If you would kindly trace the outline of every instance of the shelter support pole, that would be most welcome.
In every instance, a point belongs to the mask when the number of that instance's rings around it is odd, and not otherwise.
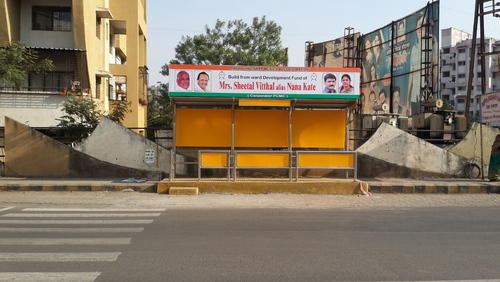
[[[171,182],[175,177],[176,165],[176,109],[177,105],[172,100],[173,106],[173,112],[172,133],[172,147],[170,157],[170,169],[169,178]]]

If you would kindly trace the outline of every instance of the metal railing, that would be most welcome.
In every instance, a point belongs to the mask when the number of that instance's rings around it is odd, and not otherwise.
[[[347,174],[349,170],[353,170],[353,178],[357,180],[357,152],[355,151],[296,151],[297,160],[296,171],[296,175],[298,180],[298,175],[299,169],[321,169],[342,170],[346,170]],[[319,166],[300,166],[300,155],[302,154],[349,154],[353,155],[352,166],[331,167]],[[348,176],[346,173],[346,179]]]
[[[198,160],[199,161],[194,164],[198,164],[198,180],[201,181],[201,170],[204,169],[227,169],[227,180],[230,181],[231,177],[231,166],[229,165],[231,162],[231,157],[230,150],[201,150],[199,151],[198,152]],[[204,166],[203,163],[202,156],[203,158],[203,153],[208,153],[206,154],[215,153],[226,153],[226,166]],[[185,163],[191,163],[189,162],[182,162]]]
[[[298,182],[300,177],[299,172],[302,169],[314,169],[337,170],[346,170],[346,178],[349,177],[349,171],[353,171],[353,178],[357,179],[358,172],[357,163],[357,151],[291,151],[247,150],[181,150],[182,152],[197,151],[198,161],[185,161],[179,162],[174,159],[176,158],[171,158],[171,163],[174,175],[171,180],[175,179],[175,169],[177,165],[197,165],[197,177],[200,182],[203,179],[202,174],[202,170],[207,169],[223,169],[227,170],[227,181],[237,181],[237,171],[243,169],[287,169],[289,172],[288,178],[291,183],[294,180]],[[329,166],[325,165],[305,166],[300,165],[300,156],[305,154],[338,155],[352,155],[352,164],[345,166]],[[252,166],[242,165],[238,163],[238,156],[244,154],[275,154],[288,155],[288,165],[258,165]],[[203,154],[216,154],[221,153],[227,154],[226,155],[225,165],[217,165],[213,166],[209,165],[204,165],[203,160]],[[293,171],[295,171],[295,178],[293,175]]]

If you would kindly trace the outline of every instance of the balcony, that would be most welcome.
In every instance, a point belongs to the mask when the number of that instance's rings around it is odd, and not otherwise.
[[[31,72],[27,74],[25,79],[18,89],[10,81],[0,81],[0,92],[14,94],[59,94],[71,92],[71,89],[76,90],[72,92],[89,92],[88,78],[86,76],[86,70],[85,53],[80,50],[76,50],[37,48],[36,50],[40,59],[50,59],[53,63],[55,68],[53,71],[42,73]]]

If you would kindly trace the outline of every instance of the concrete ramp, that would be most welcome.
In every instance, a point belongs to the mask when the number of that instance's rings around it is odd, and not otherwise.
[[[449,149],[449,151],[455,154],[468,159],[473,159],[480,166],[481,150],[481,131],[482,131],[483,153],[483,157],[484,171],[487,172],[488,170],[492,147],[497,135],[500,134],[500,130],[486,125],[482,125],[482,130],[480,128],[480,124],[474,123],[471,127],[464,139],[459,142]]]
[[[357,149],[359,161],[358,168],[358,176],[363,177],[461,177],[463,174],[463,166],[466,159],[441,148],[386,123],[382,123],[370,139]]]
[[[76,145],[74,149],[100,160],[114,164],[142,170],[148,170],[161,172],[165,174],[169,174],[170,166],[170,151],[160,146],[156,143],[116,123],[105,117],[104,117],[89,137],[83,142]]]
[[[121,166],[102,161],[73,149],[25,125],[5,116],[5,164],[6,176],[16,177],[79,178],[125,178],[135,177],[155,179],[159,179],[161,175],[156,172],[153,172]]]

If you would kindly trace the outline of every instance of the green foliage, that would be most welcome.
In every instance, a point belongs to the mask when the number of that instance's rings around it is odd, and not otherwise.
[[[150,90],[150,94],[148,108],[148,126],[156,128],[167,129],[172,129],[173,113],[173,108],[168,95],[168,84],[161,84],[158,93],[154,93],[154,92]]]
[[[242,20],[232,20],[227,22],[218,20],[213,28],[205,26],[205,34],[196,35],[192,37],[188,36],[183,37],[176,47],[176,58],[169,63],[178,64],[224,65],[267,65],[271,66],[284,65],[288,64],[287,49],[281,47],[281,32],[282,28],[273,21],[267,21],[264,15],[262,18],[254,17],[251,26]],[[168,68],[166,65],[162,67],[161,73],[168,76]]]
[[[117,123],[121,124],[125,117],[127,113],[131,112],[130,107],[131,102],[122,100],[120,101],[113,101],[113,109],[109,115],[108,114],[108,118]]]
[[[68,137],[76,140],[87,137],[94,128],[96,127],[103,116],[103,113],[98,110],[95,101],[81,97],[75,96],[69,96],[63,105],[63,110],[66,114],[57,120],[59,121],[58,127],[62,127],[66,129]],[[130,111],[129,108],[130,102],[124,101],[117,101],[112,112],[107,116],[112,120],[118,123],[122,122],[126,114]]]
[[[54,66],[52,61],[48,59],[39,59],[37,52],[35,50],[27,48],[22,43],[12,43],[11,45],[0,48],[0,80],[9,85],[13,85],[16,89],[20,89],[28,74],[30,72],[40,73],[53,70]]]

